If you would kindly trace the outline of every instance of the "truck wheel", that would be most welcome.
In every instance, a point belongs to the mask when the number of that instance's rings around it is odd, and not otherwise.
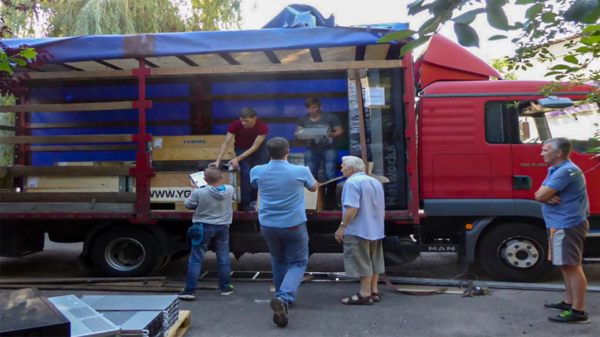
[[[95,268],[108,275],[115,277],[124,277],[145,276],[153,273],[158,270],[164,260],[158,240],[149,233],[142,229],[133,227],[117,227],[108,230],[97,237],[92,246],[91,253],[91,258]]]
[[[525,282],[535,282],[547,276],[553,271],[554,267],[547,258],[548,252],[547,236],[543,228],[525,223],[507,223],[494,228],[486,234],[478,245],[478,257],[480,262],[491,275],[502,281]]]

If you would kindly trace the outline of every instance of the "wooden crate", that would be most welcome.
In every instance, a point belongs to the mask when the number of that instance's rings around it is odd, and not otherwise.
[[[184,202],[191,194],[194,189],[190,184],[189,174],[185,172],[161,172],[156,174],[151,179],[150,183],[151,189],[151,203],[155,204],[154,208],[161,211],[186,211],[193,212],[193,210],[188,210],[183,206]],[[229,171],[222,171],[222,184],[232,184]],[[237,177],[239,183],[239,172],[233,172]],[[233,203],[234,210],[237,210],[237,203]],[[168,207],[168,209],[157,209],[161,207]]]
[[[27,179],[26,188],[27,192],[121,192],[125,181],[123,177],[116,176],[100,177],[96,176],[88,177],[67,177],[45,176],[28,176]]]
[[[170,328],[165,337],[182,337],[187,331],[191,325],[191,312],[188,310],[179,310],[178,321]]]
[[[164,136],[154,137],[152,141],[152,161],[176,161],[199,160],[216,160],[222,144],[226,136],[220,135],[197,135],[193,136]],[[231,146],[227,150],[221,160],[227,161],[236,157],[232,142]]]

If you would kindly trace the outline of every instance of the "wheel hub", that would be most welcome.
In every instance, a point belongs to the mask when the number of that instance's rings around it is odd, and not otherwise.
[[[130,271],[136,269],[142,264],[146,257],[146,252],[142,244],[138,241],[132,238],[119,238],[110,242],[107,246],[105,252],[105,258],[107,263],[114,269],[121,271]]]
[[[534,243],[525,239],[514,239],[506,243],[506,247],[501,252],[502,257],[511,267],[526,269],[534,266],[540,259],[540,255],[539,251]]]

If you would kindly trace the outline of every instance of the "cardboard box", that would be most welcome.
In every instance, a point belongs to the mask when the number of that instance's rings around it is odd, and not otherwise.
[[[40,176],[28,176],[25,188],[27,192],[120,192],[124,191],[125,177],[113,176],[103,177],[99,176],[81,177],[72,177]]]
[[[188,136],[160,136],[154,137],[151,143],[153,161],[173,161],[202,160],[216,160],[221,146],[224,141],[226,136],[222,135],[193,135]],[[227,161],[236,157],[232,142],[221,160]]]

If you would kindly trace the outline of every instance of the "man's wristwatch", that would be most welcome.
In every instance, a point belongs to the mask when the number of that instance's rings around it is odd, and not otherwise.
[[[346,225],[345,225],[342,221],[340,224],[340,227],[345,228],[348,226]]]

